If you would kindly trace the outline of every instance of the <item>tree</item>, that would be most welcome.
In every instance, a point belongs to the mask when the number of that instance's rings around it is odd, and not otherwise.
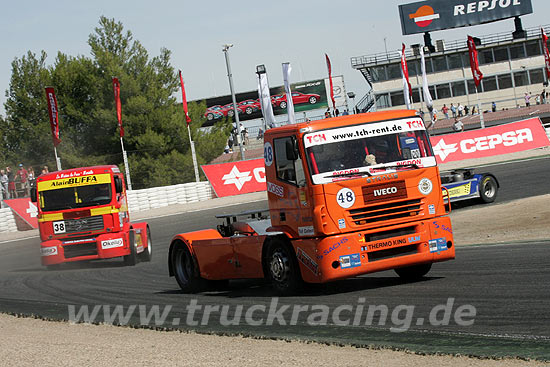
[[[23,160],[26,164],[55,166],[53,159],[51,134],[44,87],[50,85],[55,87],[60,115],[60,134],[62,141],[58,148],[64,168],[101,164],[117,164],[123,170],[122,156],[118,132],[112,83],[112,77],[117,76],[121,84],[122,119],[125,132],[124,145],[128,154],[133,187],[139,188],[180,183],[194,180],[194,175],[186,124],[181,106],[174,97],[179,90],[179,78],[170,62],[171,51],[162,48],[159,55],[151,58],[139,41],[133,39],[132,32],[124,30],[122,23],[101,16],[98,25],[88,39],[92,57],[79,56],[75,57],[58,53],[53,66],[46,66],[46,55],[44,51],[38,56],[30,52],[21,58],[13,60],[11,82],[6,104],[5,137],[1,142],[3,151],[15,152],[12,159]],[[196,149],[199,164],[207,163],[223,151],[231,124],[225,120],[207,130],[199,128],[205,120],[203,115],[207,105],[203,103],[190,103],[189,110],[192,121],[190,126]]]

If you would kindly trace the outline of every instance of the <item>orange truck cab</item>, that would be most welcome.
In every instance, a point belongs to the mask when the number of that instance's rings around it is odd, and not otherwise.
[[[107,165],[71,169],[44,174],[36,178],[36,185],[31,191],[31,201],[37,203],[39,228],[41,243],[41,264],[50,267],[67,262],[123,257],[126,265],[135,265],[138,260],[151,261],[152,245],[148,223],[130,223],[124,178],[117,166]]]
[[[455,255],[451,223],[448,214],[450,206],[444,199],[439,172],[424,123],[413,111],[402,110],[352,115],[290,125],[267,130],[264,136],[264,155],[269,213],[245,213],[222,216],[227,221],[216,230],[207,230],[176,235],[171,244],[169,256],[169,270],[184,291],[197,291],[209,280],[267,277],[279,293],[293,293],[302,282],[321,283],[394,268],[399,276],[409,279],[422,277],[430,270],[432,263],[453,259]],[[240,220],[244,215],[252,218]]]

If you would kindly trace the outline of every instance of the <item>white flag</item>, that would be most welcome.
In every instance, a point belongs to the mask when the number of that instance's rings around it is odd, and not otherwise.
[[[296,123],[295,117],[294,108],[290,86],[290,76],[291,68],[290,63],[283,63],[282,65],[284,84],[285,88],[286,96],[288,118],[291,125]]]
[[[258,85],[259,100],[260,102],[262,113],[266,123],[270,127],[274,127],[275,119],[271,102],[269,87],[267,78],[267,74],[263,73],[259,74]]]
[[[425,66],[425,61],[423,47],[420,47],[421,63],[421,67],[423,86],[423,92],[424,100],[429,111],[431,112],[433,109],[433,101],[429,91],[427,78]]]

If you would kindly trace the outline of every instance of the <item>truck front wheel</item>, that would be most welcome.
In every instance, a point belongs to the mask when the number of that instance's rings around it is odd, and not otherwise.
[[[395,272],[402,278],[407,281],[411,281],[418,280],[428,273],[430,271],[432,264],[428,262],[427,264],[423,264],[406,267],[400,268],[395,269]]]
[[[151,261],[152,257],[152,242],[150,230],[149,226],[147,226],[146,231],[147,242],[147,246],[143,251],[143,252],[139,254],[140,260],[144,262],[148,262]]]
[[[127,266],[133,266],[137,264],[137,252],[135,240],[135,235],[134,230],[130,230],[128,238],[129,238],[129,242],[130,252],[128,255],[124,256],[124,264]]]
[[[174,272],[174,275],[181,289],[186,293],[195,293],[201,291],[204,286],[204,282],[199,274],[199,270],[187,246],[183,243],[179,243],[174,249],[170,261],[172,261],[172,268]]]
[[[302,284],[302,281],[300,271],[294,252],[290,246],[279,240],[274,240],[269,246],[267,253],[266,265],[269,278],[276,292],[282,295],[289,295],[294,293],[299,289]]]

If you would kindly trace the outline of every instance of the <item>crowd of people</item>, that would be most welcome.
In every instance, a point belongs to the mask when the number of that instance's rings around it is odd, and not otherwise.
[[[233,146],[236,144],[237,140],[237,134],[240,134],[241,140],[243,145],[248,145],[250,144],[249,139],[249,135],[248,130],[244,127],[242,123],[240,123],[239,127],[239,131],[238,133],[236,128],[233,129],[227,141],[226,145],[224,149],[224,154],[233,153]],[[263,137],[263,130],[261,133]]]
[[[11,199],[30,196],[30,189],[35,185],[36,175],[33,167],[29,166],[26,170],[21,162],[16,172],[13,171],[10,166],[0,170],[0,182],[2,197],[4,199]],[[41,174],[49,173],[48,165],[42,168]]]

